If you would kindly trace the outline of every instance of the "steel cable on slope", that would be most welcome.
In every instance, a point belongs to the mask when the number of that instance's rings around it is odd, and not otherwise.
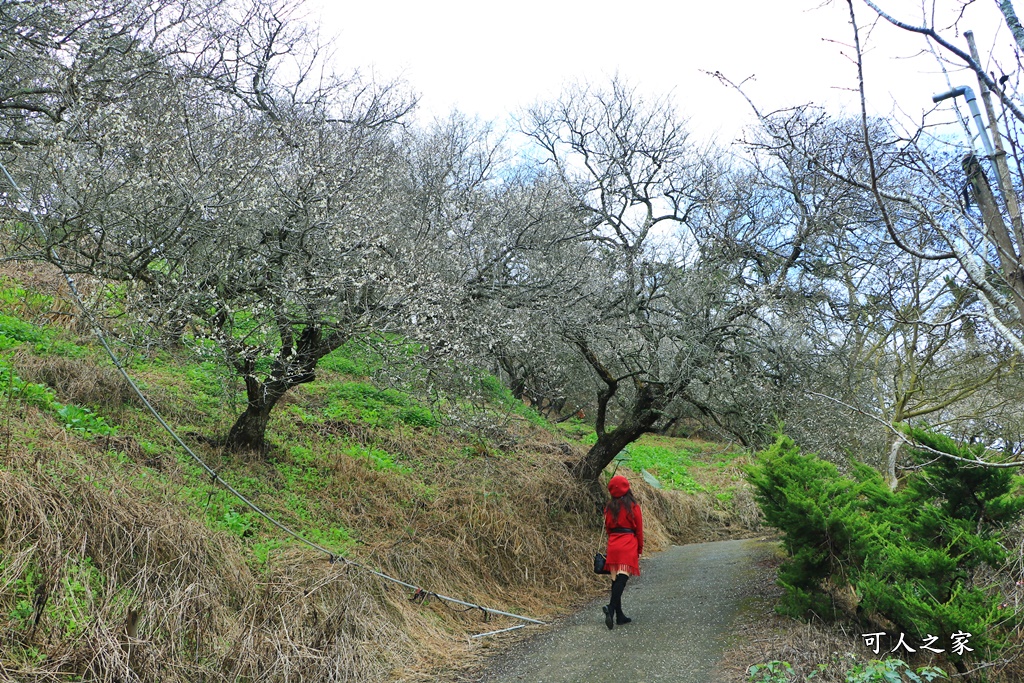
[[[311,541],[282,523],[260,508],[224,479],[185,443],[148,400],[130,376],[110,346],[102,329],[82,299],[73,278],[67,271],[52,246],[46,246],[47,257],[61,272],[78,307],[89,322],[93,332],[121,375],[128,383],[132,390],[162,427],[185,452],[210,476],[212,481],[220,485],[269,523],[294,539],[321,553],[327,555],[331,563],[342,562],[346,565],[358,568],[389,582],[408,588],[439,600],[481,610],[485,614],[493,614],[521,620],[526,623],[506,629],[479,634],[471,637],[478,638],[522,628],[528,624],[545,625],[543,621],[461,600],[453,597],[425,590],[418,586],[396,578],[338,554]],[[24,193],[4,164],[0,161],[0,169],[20,200],[28,206]],[[36,214],[29,208],[27,212],[38,230],[44,245],[48,242],[46,231]]]

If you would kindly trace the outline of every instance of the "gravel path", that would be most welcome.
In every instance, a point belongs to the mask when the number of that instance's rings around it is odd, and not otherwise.
[[[520,644],[499,658],[482,674],[481,683],[506,683],[514,681],[534,681],[538,683],[650,683],[654,681],[672,681],[676,683],[708,683],[724,643],[754,569],[753,562],[758,556],[759,542],[754,540],[734,540],[672,547],[642,562],[642,577],[630,579],[623,597],[623,610],[634,622],[608,631],[600,608],[607,598],[593,602],[582,611],[557,623],[551,630]]]

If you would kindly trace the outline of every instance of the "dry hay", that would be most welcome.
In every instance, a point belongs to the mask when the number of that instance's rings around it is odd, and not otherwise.
[[[122,408],[125,404],[141,407],[142,403],[122,375],[114,367],[98,365],[78,359],[55,356],[38,356],[19,350],[12,359],[16,374],[25,381],[46,385],[54,390],[58,397],[63,402],[86,406],[101,407],[109,410]]]
[[[366,539],[384,533],[386,539],[365,548],[368,563],[437,592],[508,611],[550,615],[553,603],[564,604],[603,587],[603,582],[588,573],[591,556],[603,543],[600,521],[583,487],[570,478],[559,457],[545,453],[484,454],[460,461],[458,468],[440,461],[419,483],[373,471],[355,459],[341,457],[335,462],[339,487],[326,495],[344,509],[347,524]],[[423,448],[392,434],[377,444],[399,453]],[[413,487],[427,484],[434,494],[425,500]],[[487,630],[478,612],[469,614],[478,630]],[[395,500],[417,501],[408,505],[394,505]]]
[[[211,532],[162,491],[163,503],[150,500],[81,443],[72,443],[76,456],[57,438],[46,454],[10,453],[0,469],[0,609],[7,620],[0,649],[0,679],[27,681],[66,680],[70,674],[94,681],[180,681],[277,680],[374,681],[387,679],[395,668],[411,658],[414,646],[396,615],[404,609],[373,576],[346,571],[298,549],[279,556],[263,573],[254,574],[233,538]]]
[[[53,681],[73,675],[95,681],[198,681],[257,680],[375,681],[421,677],[453,666],[480,642],[467,643],[467,635],[518,623],[429,600],[424,604],[411,602],[409,592],[343,563],[329,564],[324,557],[296,546],[280,551],[264,566],[251,562],[237,538],[209,530],[186,505],[176,502],[173,484],[157,482],[132,456],[117,464],[98,450],[120,446],[138,456],[134,439],[79,441],[32,408],[12,420],[18,434],[36,433],[31,443],[17,438],[0,459],[0,611],[6,620],[0,654],[0,680]],[[546,617],[558,608],[604,589],[604,582],[588,571],[589,557],[598,546],[599,524],[582,491],[568,477],[559,455],[537,455],[524,467],[510,467],[509,456],[475,458],[459,477],[440,464],[431,477],[436,496],[421,505],[403,505],[422,483],[369,469],[354,458],[338,457],[335,490],[326,491],[324,505],[336,505],[365,543],[355,559],[432,590],[500,609]]]

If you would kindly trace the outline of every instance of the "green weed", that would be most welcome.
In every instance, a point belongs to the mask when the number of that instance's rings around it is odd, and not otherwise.
[[[209,361],[205,361],[197,365],[190,365],[185,370],[185,375],[190,382],[190,388],[211,398],[220,399],[226,394],[221,379],[225,374],[224,367]]]
[[[586,423],[577,417],[573,417],[556,425],[557,430],[563,433],[568,437],[580,442],[591,440],[590,444],[596,443],[596,434],[593,426]]]
[[[848,670],[844,679],[846,683],[924,683],[940,679],[949,680],[945,672],[937,667],[921,667],[915,671],[906,663],[898,659],[891,658],[883,660],[873,660],[865,664],[857,664]]]
[[[684,449],[652,445],[640,441],[628,446],[628,460],[630,468],[636,471],[647,470],[657,477],[660,483],[665,487],[692,493],[705,490],[693,477],[688,470],[694,463],[691,453]]]
[[[336,526],[324,530],[320,529],[310,529],[305,532],[305,536],[311,541],[336,553],[343,555],[350,551],[356,545],[356,541],[351,535],[349,530],[341,526]]]
[[[34,611],[33,602],[28,599],[21,599],[16,602],[14,609],[10,612],[10,620],[16,624],[26,625],[32,618]]]
[[[10,651],[11,659],[15,662],[31,665],[34,664],[39,664],[45,661],[47,657],[37,646],[30,646],[14,645]]]
[[[20,309],[23,315],[32,315],[51,310],[55,302],[54,297],[46,295],[27,289],[5,276],[0,276],[0,305],[6,310],[13,310]]]
[[[292,460],[299,464],[306,465],[311,465],[317,460],[311,448],[300,445],[291,445],[288,450]]]
[[[89,557],[82,558],[72,557],[68,560],[57,590],[46,603],[45,614],[49,621],[67,637],[73,637],[84,631],[92,621],[92,608],[93,596],[102,593],[105,586],[105,579]],[[14,606],[8,615],[8,620],[15,630],[25,630],[33,626],[37,618],[36,609],[36,596],[43,578],[39,569],[34,563],[29,563],[21,575],[13,584],[15,599]],[[31,653],[22,653],[32,657]]]
[[[13,370],[6,361],[0,359],[0,391],[9,396],[20,399],[27,404],[36,406],[60,418],[66,429],[78,432],[86,436],[95,436],[112,435],[116,433],[116,429],[106,423],[105,419],[87,408],[60,403],[56,398],[56,394],[46,386],[25,381],[13,373]]]
[[[747,671],[749,683],[790,683],[793,679],[794,675],[792,665],[788,662],[775,660],[770,662],[750,666]]]
[[[9,615],[9,621],[14,624],[16,629],[27,628],[34,617],[35,611],[34,604],[35,594],[41,578],[38,567],[30,562],[13,585],[13,592],[15,599],[15,604]]]
[[[394,461],[394,455],[382,449],[371,446],[367,446],[357,443],[352,443],[345,449],[344,453],[349,456],[368,460],[372,468],[381,471],[393,471],[404,475],[408,475],[414,473],[411,469]]]
[[[324,489],[329,483],[329,479],[321,474],[317,468],[301,464],[281,463],[276,463],[276,468],[284,480],[286,488],[293,490],[299,488],[309,491],[318,491]]]
[[[321,422],[318,418],[307,411],[303,407],[296,405],[289,405],[283,410],[288,414],[292,415],[305,424],[311,424]]]
[[[47,613],[60,630],[68,637],[73,637],[85,630],[92,621],[94,611],[91,607],[93,595],[102,594],[105,584],[105,579],[92,562],[91,558],[85,557],[80,560],[73,558],[69,559],[66,571],[61,581],[62,595],[58,600],[52,601],[48,604]]]
[[[222,515],[220,521],[220,525],[225,529],[234,535],[240,538],[245,538],[252,535],[255,524],[252,519],[254,513],[239,513],[233,510],[229,510]]]
[[[36,353],[42,355],[56,355],[68,357],[83,357],[88,350],[84,347],[59,339],[57,331],[32,324],[8,315],[0,314],[0,350],[5,350],[23,344],[31,344]]]
[[[251,544],[249,548],[254,560],[258,566],[263,566],[267,564],[270,558],[271,554],[287,545],[285,540],[278,538],[273,538]]]
[[[476,380],[476,388],[487,403],[506,412],[510,412],[524,418],[528,422],[542,428],[550,428],[551,424],[538,411],[515,398],[509,389],[502,383],[500,379],[490,374],[480,373]]]
[[[409,394],[393,389],[380,389],[370,384],[361,382],[348,382],[331,384],[328,393],[328,403],[324,411],[327,418],[337,420],[360,421],[374,427],[389,428],[400,422],[411,426],[432,427],[437,426],[437,421],[429,410],[415,402]]]
[[[347,342],[320,360],[317,367],[325,370],[355,377],[368,377],[379,371],[383,366],[383,359],[365,343],[360,340],[354,339]]]
[[[865,664],[859,663],[854,664],[845,672],[844,683],[927,683],[938,679],[948,680],[946,673],[937,667],[925,666],[915,670],[901,660],[893,658],[882,660],[873,660]],[[774,660],[770,662],[750,666],[747,671],[747,683],[791,683],[797,679],[792,665],[785,661]],[[807,675],[805,680],[813,679],[826,670],[828,665],[818,663],[817,670]]]

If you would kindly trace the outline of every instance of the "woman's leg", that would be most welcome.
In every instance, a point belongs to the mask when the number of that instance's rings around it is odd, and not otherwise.
[[[605,616],[605,623],[608,629],[613,629],[615,622],[615,615],[621,613],[620,599],[625,584],[624,579],[629,577],[622,573],[616,573],[611,586],[611,592],[609,604],[601,608]],[[625,623],[620,620],[619,623]]]
[[[617,575],[612,583],[610,601],[608,605],[602,606],[602,610],[605,616],[605,623],[608,629],[610,630],[614,628],[614,608],[616,596],[616,588],[618,577]]]
[[[617,621],[620,625],[632,621],[624,615],[621,605],[621,597],[625,588],[629,575],[625,573],[618,573],[612,585],[612,591],[610,608],[609,612],[613,611]]]

